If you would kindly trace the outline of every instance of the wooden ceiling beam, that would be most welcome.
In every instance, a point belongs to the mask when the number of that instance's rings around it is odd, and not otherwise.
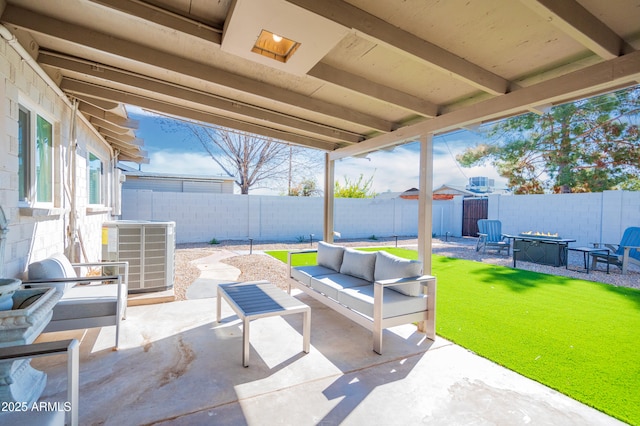
[[[182,87],[172,84],[126,72],[102,65],[98,67],[86,61],[45,51],[41,51],[38,62],[45,67],[52,67],[70,73],[95,77],[103,81],[109,81],[130,87],[179,99],[186,99],[194,103],[228,112],[234,115],[243,115],[248,117],[297,129],[324,137],[334,139],[338,142],[355,143],[365,139],[362,135],[330,127],[245,104],[199,91]]]
[[[492,98],[439,116],[419,123],[401,128],[391,133],[371,138],[357,145],[342,148],[328,154],[332,160],[359,155],[393,146],[405,142],[414,141],[422,135],[431,133],[435,134],[448,132],[474,123],[491,121],[528,112],[530,108],[545,104],[555,104],[595,95],[608,90],[617,90],[624,86],[635,85],[640,77],[640,50],[632,53],[578,70],[543,82],[519,89],[499,97]]]
[[[438,106],[427,101],[382,85],[360,78],[352,74],[324,65],[320,63],[307,74],[317,78],[401,107],[426,117],[435,117],[438,112]],[[170,29],[194,36],[219,45],[221,44],[221,30],[211,28],[197,21],[182,17],[173,13],[148,4],[129,0],[90,0],[90,1],[157,24]]]
[[[348,72],[340,70],[324,63],[320,62],[309,71],[308,75],[348,89],[373,98],[381,100],[406,109],[423,116],[428,117],[434,117],[438,115],[438,106],[428,101],[386,86],[378,84]]]
[[[118,160],[121,161],[128,161],[133,162],[139,164],[147,164],[151,163],[149,158],[132,155],[128,154],[129,153],[119,151],[118,154]]]
[[[95,127],[99,127],[107,129],[115,133],[120,134],[132,134],[132,129],[119,126],[107,120],[101,118],[90,116],[89,119],[90,123]]]
[[[232,119],[154,99],[123,91],[74,80],[63,78],[61,85],[61,89],[74,95],[78,93],[91,95],[95,97],[113,100],[126,104],[134,105],[162,113],[230,128],[308,147],[329,151],[339,148],[339,144],[302,135]]]
[[[310,111],[382,132],[390,132],[394,127],[394,123],[371,115],[359,112],[347,107],[316,99],[306,95],[275,86],[201,63],[181,57],[128,40],[122,39],[67,22],[36,13],[27,9],[8,4],[2,16],[3,21],[14,26],[78,45],[162,70],[174,72],[189,77],[212,83],[266,99]]]
[[[117,133],[106,127],[103,127],[98,124],[91,123],[99,130],[100,133],[104,135],[128,144],[138,147],[144,145],[144,139],[138,138],[134,135]]]
[[[605,24],[574,0],[519,0],[524,4],[575,40],[599,56],[607,60],[617,57],[624,53],[629,53],[634,50],[619,36]]]
[[[123,142],[110,136],[105,136],[106,141],[111,144],[122,152],[125,152],[131,155],[135,155],[145,157],[149,154],[147,151],[143,150],[137,145],[131,145],[125,142]]]
[[[149,4],[138,1],[122,0],[90,0],[91,2],[143,19],[154,23],[204,40],[215,44],[220,45],[222,37],[222,30],[210,26],[198,21],[191,19],[182,16]]]
[[[104,120],[114,124],[119,127],[134,130],[139,128],[139,121],[123,117],[119,115],[111,113],[88,103],[84,101],[79,102],[78,109],[86,115]]]
[[[80,107],[83,104],[96,108],[105,112],[108,112],[117,108],[121,105],[117,103],[109,100],[98,99],[80,94],[79,94],[74,97],[81,101]]]
[[[423,61],[428,65],[444,73],[449,74],[479,89],[497,96],[506,93],[509,88],[509,81],[444,49],[414,35],[395,26],[350,4],[340,0],[288,0],[286,1],[318,15],[352,29],[374,40],[379,43],[383,43],[406,54],[409,54]]]

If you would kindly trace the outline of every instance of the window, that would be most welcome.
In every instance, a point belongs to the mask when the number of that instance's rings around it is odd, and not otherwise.
[[[53,199],[53,125],[43,117],[34,113],[20,104],[19,111],[18,153],[19,173],[19,201],[31,203],[52,203]]]
[[[19,107],[19,129],[18,136],[19,142],[18,149],[19,201],[25,201],[29,198],[30,186],[30,178],[29,174],[30,168],[30,143],[30,112],[21,106]]]
[[[89,204],[102,204],[102,183],[103,163],[97,156],[92,153],[89,153],[88,166],[89,174],[88,178]]]

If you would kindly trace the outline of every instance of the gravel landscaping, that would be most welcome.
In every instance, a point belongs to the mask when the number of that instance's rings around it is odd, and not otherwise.
[[[200,275],[200,271],[191,262],[223,250],[235,255],[222,261],[237,268],[241,271],[240,281],[267,279],[282,288],[286,288],[288,278],[286,265],[262,252],[266,250],[288,250],[307,249],[311,247],[309,242],[254,242],[251,247],[247,241],[222,241],[215,245],[207,243],[178,244],[176,252],[176,272],[174,286],[176,300],[185,300],[186,290]],[[609,275],[604,271],[590,271],[589,275],[582,271],[575,271],[571,269],[582,269],[583,258],[581,253],[570,252],[568,271],[565,267],[556,267],[521,261],[517,261],[517,268],[556,275],[561,275],[627,287],[640,288],[640,268],[632,264],[627,275],[622,275],[620,269],[612,266]],[[441,239],[433,239],[433,253],[449,257],[465,259],[511,267],[513,263],[512,257],[491,252],[484,253],[475,251],[476,238],[467,237],[461,238],[449,237],[446,241]],[[380,246],[396,246],[395,238],[382,238],[377,240],[338,240],[337,244],[353,247]],[[417,238],[398,238],[397,245],[404,248],[417,249]]]

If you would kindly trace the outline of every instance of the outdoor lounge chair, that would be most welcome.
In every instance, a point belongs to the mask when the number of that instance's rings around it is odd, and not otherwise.
[[[478,251],[482,248],[484,253],[488,249],[494,249],[500,254],[502,250],[506,250],[506,254],[509,255],[510,245],[509,239],[504,236],[501,231],[501,221],[497,220],[480,219],[477,223],[478,225],[478,236],[479,236],[476,247],[476,251]]]
[[[63,254],[57,254],[41,261],[30,263],[28,270],[28,281],[23,281],[24,287],[54,287],[62,293],[62,297],[54,307],[52,318],[43,332],[51,332],[91,328],[116,325],[115,348],[118,349],[121,319],[126,318],[126,312],[128,292],[128,262],[105,262],[72,264]],[[99,268],[99,276],[79,276],[76,272],[76,268]]]
[[[595,270],[599,261],[620,267],[622,270],[622,275],[626,273],[630,263],[640,265],[640,227],[629,227],[624,232],[621,240],[619,244],[601,244],[606,248],[610,250],[610,254],[592,253],[592,270]],[[602,245],[595,243],[594,247],[599,247]]]

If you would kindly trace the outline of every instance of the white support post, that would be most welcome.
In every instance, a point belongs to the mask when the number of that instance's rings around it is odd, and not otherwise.
[[[329,152],[325,156],[325,177],[324,200],[324,217],[323,240],[331,244],[334,240],[334,199],[335,161],[330,159]]]
[[[419,181],[418,244],[419,259],[423,265],[423,274],[431,275],[432,236],[433,180],[433,153],[432,134],[421,135],[420,142],[420,162]]]

